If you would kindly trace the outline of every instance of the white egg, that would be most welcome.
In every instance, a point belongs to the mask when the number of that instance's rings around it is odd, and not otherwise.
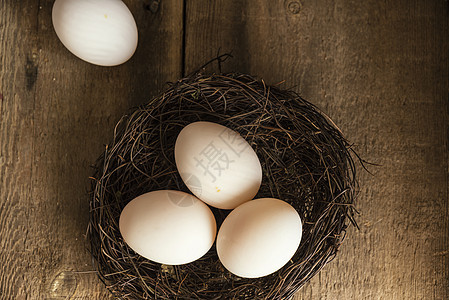
[[[180,191],[160,190],[147,193],[137,197],[127,204],[120,215],[119,228],[125,242],[137,253],[144,257],[161,264],[176,265],[185,264],[197,260],[207,253],[213,244],[216,234],[216,222],[213,214],[207,205],[192,195]]]
[[[248,278],[254,278],[266,276],[280,269],[293,257],[299,246],[302,235],[302,225],[300,217],[296,210],[289,204],[284,201],[272,198],[263,198],[244,203],[236,208],[227,216],[219,230],[216,244],[218,256],[224,267],[237,276]]]
[[[103,66],[113,66],[121,64],[127,61],[134,53],[136,49],[138,40],[138,33],[136,24],[133,16],[126,5],[120,0],[56,0],[53,6],[52,13],[52,20],[55,31],[58,37],[67,49],[80,58],[90,63]]]
[[[188,125],[180,131],[175,144],[175,161],[181,177],[192,193],[211,206],[223,209],[232,209],[244,202],[252,199],[257,193],[260,187],[262,178],[262,169],[257,155],[247,142],[237,132],[218,124],[210,122],[196,122]]]

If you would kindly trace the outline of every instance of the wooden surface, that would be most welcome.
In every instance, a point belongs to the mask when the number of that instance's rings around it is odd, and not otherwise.
[[[75,58],[58,40],[51,24],[52,1],[23,0],[18,1],[0,0],[0,299],[110,299],[109,294],[93,272],[84,236],[87,227],[90,166],[110,139],[115,122],[133,106],[143,103],[165,88],[165,82],[174,80],[196,69],[218,53],[232,52],[234,58],[222,64],[222,71],[238,71],[253,74],[272,84],[284,81],[282,87],[295,89],[305,98],[319,106],[334,120],[364,159],[382,165],[370,168],[372,175],[360,170],[361,189],[358,203],[360,231],[351,229],[336,259],[329,264],[296,295],[295,299],[449,299],[448,111],[449,107],[449,9],[447,0],[380,1],[320,0],[315,1],[161,0],[157,9],[154,1],[126,0],[139,28],[139,46],[133,58],[121,66],[108,68],[91,65]],[[153,11],[144,8],[152,4]]]

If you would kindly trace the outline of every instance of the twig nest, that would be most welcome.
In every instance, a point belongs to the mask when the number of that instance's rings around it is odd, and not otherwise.
[[[91,243],[91,252],[99,275],[109,290],[122,299],[288,299],[335,256],[350,223],[355,224],[353,206],[357,184],[354,165],[350,146],[334,123],[313,105],[300,97],[297,93],[271,86],[250,76],[241,74],[209,75],[196,74],[175,83],[166,91],[129,115],[123,117],[114,130],[114,138],[96,163],[92,194],[88,238]],[[187,125],[198,121],[208,121],[223,125],[239,133],[250,145],[260,159],[263,176],[260,188],[254,198],[274,198],[284,200],[295,208],[303,221],[303,228],[301,244],[292,259],[277,272],[260,278],[242,278],[234,275],[224,268],[218,257],[215,245],[200,259],[187,264],[175,266],[160,264],[144,258],[134,252],[124,241],[119,230],[120,214],[126,204],[139,195],[155,190],[177,190],[190,193],[177,171],[174,152],[175,142],[180,131]],[[230,210],[212,208],[219,227]]]

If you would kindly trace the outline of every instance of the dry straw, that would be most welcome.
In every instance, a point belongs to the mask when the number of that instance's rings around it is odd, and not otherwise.
[[[221,75],[207,75],[195,74],[173,84],[162,94],[123,118],[116,126],[113,139],[97,162],[90,203],[90,221],[88,232],[94,264],[101,279],[118,299],[288,299],[336,255],[350,223],[356,225],[354,218],[355,210],[353,205],[357,186],[353,158],[355,154],[339,130],[329,118],[295,92],[274,87],[247,75],[233,73]],[[254,149],[261,162],[264,176],[261,188],[256,197],[272,197],[284,200],[297,209],[303,221],[303,237],[299,248],[293,258],[279,271],[271,275],[256,279],[246,279],[235,276],[224,269],[219,260],[214,245],[206,255],[193,263],[177,266],[162,265],[148,260],[136,254],[124,242],[119,231],[118,222],[120,214],[125,205],[136,196],[153,190],[168,189],[188,191],[177,172],[174,160],[174,144],[180,130],[188,124],[199,120],[219,123],[240,133]],[[212,208],[219,226],[229,212]]]

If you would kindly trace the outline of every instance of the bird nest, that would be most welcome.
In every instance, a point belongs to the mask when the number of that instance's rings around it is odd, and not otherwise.
[[[195,74],[173,84],[164,92],[119,121],[115,128],[113,139],[96,162],[90,202],[90,220],[87,237],[90,242],[94,264],[100,278],[115,296],[124,299],[289,299],[328,262],[334,258],[344,238],[348,224],[356,225],[354,203],[357,184],[353,157],[355,153],[334,123],[313,105],[292,91],[270,86],[248,75],[233,74],[207,75]],[[130,200],[149,191],[168,189],[189,192],[177,171],[174,158],[174,146],[178,134],[186,125],[196,121],[209,121],[221,124],[239,133],[250,144],[257,154],[262,165],[263,177],[262,184],[256,198],[272,197],[284,200],[295,208],[303,221],[303,233],[300,245],[292,259],[280,270],[268,276],[252,279],[238,277],[227,271],[219,261],[215,245],[200,259],[191,263],[175,266],[156,263],[136,254],[124,241],[120,233],[118,223],[121,211]],[[219,226],[230,211],[211,208]]]

